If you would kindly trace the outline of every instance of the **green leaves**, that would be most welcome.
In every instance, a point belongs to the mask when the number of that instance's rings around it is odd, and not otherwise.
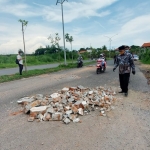
[[[68,42],[72,43],[73,39],[73,37],[71,36],[69,36],[68,32],[65,36],[66,42]]]
[[[22,26],[27,26],[28,22],[28,21],[23,20],[19,19],[18,21],[22,23],[24,25]]]

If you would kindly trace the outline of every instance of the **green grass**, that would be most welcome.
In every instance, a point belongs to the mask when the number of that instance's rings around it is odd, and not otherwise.
[[[30,70],[26,72],[23,72],[23,75],[19,75],[19,73],[18,73],[11,75],[6,75],[0,76],[0,83],[11,81],[15,80],[19,80],[19,79],[31,77],[41,75],[41,74],[45,74],[55,72],[62,70],[74,68],[78,67],[77,66],[77,64],[75,63],[71,64],[73,63],[68,63],[68,65],[64,66],[66,65],[59,65],[58,67],[46,69],[42,69]],[[84,63],[84,66],[96,63],[94,62],[88,62]]]

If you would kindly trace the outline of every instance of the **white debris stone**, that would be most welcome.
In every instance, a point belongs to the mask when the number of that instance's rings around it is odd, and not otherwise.
[[[62,120],[62,116],[63,116],[61,112],[57,112],[53,114],[52,115],[52,120],[57,121],[61,121]]]
[[[75,123],[77,123],[81,120],[79,118],[75,118],[73,121]]]
[[[63,120],[65,124],[69,124],[70,123],[70,119],[66,118],[63,119],[65,120]]]
[[[93,94],[93,91],[89,91],[89,95]]]
[[[33,97],[25,97],[20,99],[16,102],[20,104],[21,103],[26,102],[30,102],[28,103],[35,101],[35,98]]]
[[[64,92],[70,91],[69,90],[69,88],[65,87],[61,90]]]
[[[83,116],[84,112],[83,114],[83,109],[81,108],[79,108],[78,111],[79,114]]]
[[[55,108],[51,107],[47,109],[47,112],[52,114],[55,113],[54,109]]]
[[[72,110],[69,110],[64,113],[69,116],[72,112],[73,114]]]
[[[58,93],[54,93],[50,95],[52,98],[56,98],[60,97],[60,94]]]
[[[48,106],[42,106],[38,107],[33,107],[29,110],[32,112],[41,112],[46,111],[47,107]]]

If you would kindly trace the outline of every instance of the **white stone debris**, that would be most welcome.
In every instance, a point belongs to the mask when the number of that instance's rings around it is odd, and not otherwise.
[[[57,93],[53,93],[49,95],[44,96],[43,94],[37,94],[33,96],[29,97],[25,97],[18,100],[17,102],[22,105],[24,109],[24,113],[29,115],[28,120],[30,122],[32,122],[37,119],[40,121],[62,121],[66,124],[68,124],[71,122],[78,123],[76,122],[81,122],[78,116],[82,116],[93,113],[90,111],[93,111],[99,109],[100,113],[100,116],[107,116],[107,113],[115,108],[113,105],[116,100],[116,92],[111,89],[113,88],[108,88],[102,86],[94,88],[84,87],[80,85],[76,87],[72,86],[73,87],[65,87],[61,90],[57,91]]]

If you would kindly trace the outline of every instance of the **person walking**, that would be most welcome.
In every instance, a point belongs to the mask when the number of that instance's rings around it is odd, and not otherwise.
[[[127,95],[128,97],[128,87],[130,75],[131,69],[132,67],[132,74],[135,75],[135,67],[134,62],[131,55],[125,52],[126,47],[125,46],[121,46],[117,49],[119,50],[119,55],[117,56],[116,63],[113,69],[114,72],[115,70],[119,65],[119,74],[120,88],[123,90],[118,93],[124,93],[126,97]]]
[[[22,51],[20,50],[19,49],[17,57],[19,64],[18,62],[19,70],[20,75],[22,75],[23,65]]]

